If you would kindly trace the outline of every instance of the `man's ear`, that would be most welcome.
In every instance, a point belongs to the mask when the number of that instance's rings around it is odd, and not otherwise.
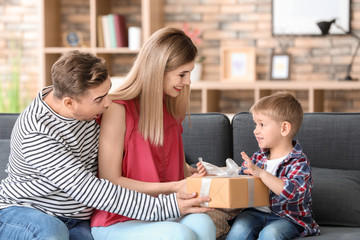
[[[68,110],[73,111],[75,108],[75,104],[76,104],[75,100],[69,97],[64,97],[62,100],[63,104]]]
[[[281,125],[281,135],[284,137],[288,136],[290,134],[291,130],[291,125],[288,121],[284,121]]]

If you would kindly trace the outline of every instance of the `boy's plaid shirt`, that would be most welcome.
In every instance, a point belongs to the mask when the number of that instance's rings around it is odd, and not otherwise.
[[[284,187],[282,193],[278,196],[270,190],[270,209],[276,214],[300,225],[304,227],[304,230],[301,234],[301,236],[314,235],[318,235],[320,232],[318,224],[315,222],[312,210],[312,199],[311,192],[313,184],[310,165],[306,155],[302,152],[302,148],[298,141],[293,141],[294,147],[292,151],[280,164],[275,175],[284,181]],[[269,149],[261,149],[253,155],[251,159],[255,165],[261,168],[265,168]],[[243,163],[239,174],[244,174],[243,172],[246,168]]]

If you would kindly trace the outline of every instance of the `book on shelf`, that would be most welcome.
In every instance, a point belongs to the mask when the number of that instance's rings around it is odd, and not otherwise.
[[[98,45],[100,48],[103,42],[103,47],[107,48],[128,47],[128,39],[126,23],[125,17],[121,15],[117,14],[108,14],[106,15],[102,15],[98,17],[102,20],[98,20],[98,26],[97,33],[99,41],[98,40]]]
[[[129,27],[128,34],[128,45],[130,50],[139,50],[141,46],[141,28],[139,27],[131,26],[133,27]]]
[[[126,23],[125,17],[121,15],[115,14],[114,14],[115,32],[117,44],[117,47],[128,47],[128,37]]]
[[[110,42],[110,46],[111,48],[115,48],[117,47],[117,43],[116,39],[115,30],[114,15],[112,14],[108,14],[110,15],[107,15],[108,24],[109,26]]]
[[[110,28],[108,22],[108,17],[107,15],[103,15],[101,18],[102,22],[103,33],[104,43],[105,48],[111,48],[110,32]]]
[[[97,46],[102,48],[105,47],[104,42],[104,37],[102,21],[102,16],[100,15],[98,16],[97,17]]]

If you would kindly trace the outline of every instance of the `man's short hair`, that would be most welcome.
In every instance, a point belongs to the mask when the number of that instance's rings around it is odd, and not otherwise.
[[[90,88],[96,87],[102,84],[109,76],[108,67],[105,60],[90,53],[84,53],[77,50],[73,50],[62,54],[60,58],[54,63],[51,69],[52,80],[55,98],[56,97],[60,99],[67,96],[72,98],[76,98],[81,96]]]

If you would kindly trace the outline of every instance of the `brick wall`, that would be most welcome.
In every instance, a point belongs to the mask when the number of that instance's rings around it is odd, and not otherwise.
[[[274,38],[271,33],[271,0],[165,0],[164,12],[165,16],[165,25],[182,28],[185,21],[191,26],[189,27],[202,29],[203,42],[199,47],[202,54],[206,57],[203,78],[207,80],[216,81],[220,78],[219,57],[219,50],[221,46],[256,47],[257,62],[256,71],[258,80],[269,80],[270,56],[272,52],[280,52],[281,48],[279,43],[284,41],[288,46],[287,50],[292,56],[291,81],[315,81],[328,80],[335,81],[345,75],[347,65],[356,46],[356,40],[350,36],[302,37]],[[0,74],[2,82],[8,82],[11,67],[10,56],[21,54],[21,86],[23,98],[33,98],[38,90],[38,69],[39,63],[38,54],[39,9],[37,0],[0,0]],[[358,111],[360,103],[360,94],[356,91],[326,91],[325,111]],[[247,111],[252,103],[249,91],[222,91],[221,96],[221,111],[227,112]],[[75,1],[63,0],[65,12],[69,13],[66,4],[78,4],[79,6],[76,12],[80,28],[82,20],[87,22],[88,0]],[[352,0],[351,21],[351,27],[355,34],[360,35],[360,0]],[[128,9],[132,11],[128,18],[135,22],[139,21],[138,0],[115,1],[113,6],[114,10],[123,8],[122,3],[128,4],[134,2]],[[360,79],[360,56],[357,56],[353,67],[352,76]],[[194,91],[193,98],[194,111],[198,111],[199,92]],[[63,21],[74,21],[73,14],[64,14]],[[295,94],[301,99],[307,99],[301,91]],[[123,63],[120,57],[114,61],[115,65]],[[66,31],[66,23],[62,29]],[[85,33],[85,39],[89,38]]]
[[[271,23],[272,19],[271,12],[272,0],[166,0],[165,11],[166,25],[181,28],[186,21],[192,28],[198,28],[202,30],[203,43],[199,46],[201,52],[206,58],[204,66],[203,79],[216,81],[220,78],[219,53],[220,46],[255,47],[257,57],[256,74],[258,80],[269,80],[270,56],[272,52],[281,52],[281,44],[287,45],[287,52],[292,55],[291,81],[321,81],[326,80],[335,81],[345,76],[346,69],[357,44],[356,40],[351,36],[301,37],[273,37],[271,31]],[[325,91],[325,111],[358,111],[360,99],[358,91]],[[221,102],[220,107],[223,112],[235,112],[248,110],[252,103],[253,94],[248,91],[222,91],[221,96]],[[352,30],[355,34],[360,35],[360,0],[352,0],[352,13],[351,26]],[[360,53],[356,58],[353,66],[352,77],[360,78]],[[300,91],[295,93],[303,102],[307,97]],[[193,91],[194,101],[200,101],[199,92]],[[200,104],[195,102],[192,106],[193,111],[199,111]],[[304,108],[306,108],[308,103],[304,102]]]

